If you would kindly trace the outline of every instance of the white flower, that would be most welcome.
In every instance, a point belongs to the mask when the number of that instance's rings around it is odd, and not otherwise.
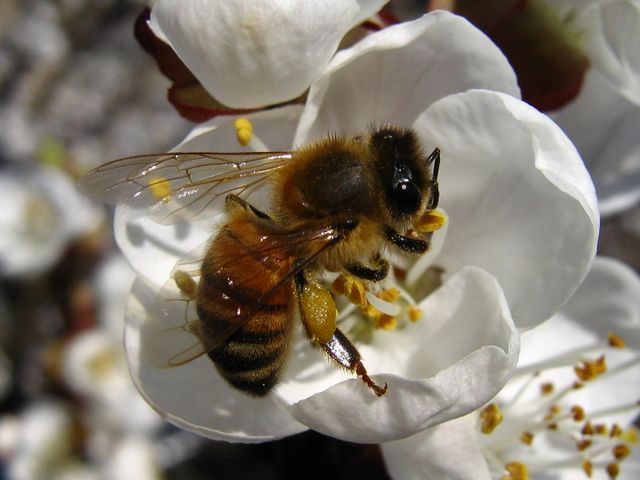
[[[357,378],[334,367],[297,332],[292,354],[280,384],[266,398],[254,399],[228,386],[205,356],[178,368],[161,368],[157,354],[176,347],[156,332],[182,332],[184,349],[193,344],[193,336],[180,329],[186,318],[179,304],[168,323],[158,323],[159,293],[177,261],[211,236],[211,225],[185,224],[162,226],[136,211],[119,208],[116,213],[116,239],[138,275],[129,306],[125,342],[131,374],[144,397],[171,422],[211,438],[250,442],[279,438],[310,428],[339,438],[361,442],[379,442],[402,438],[480,407],[500,389],[515,367],[519,339],[518,330],[535,326],[556,312],[582,281],[594,255],[599,222],[593,187],[573,146],[550,120],[519,100],[514,75],[504,58],[485,36],[461,18],[439,11],[412,22],[392,27],[370,35],[350,49],[339,52],[311,88],[306,105],[252,114],[253,130],[266,147],[275,150],[303,144],[337,130],[351,133],[384,122],[414,127],[428,152],[437,146],[443,151],[440,178],[441,204],[451,219],[447,231],[436,232],[433,251],[409,270],[405,286],[417,290],[429,264],[444,269],[444,285],[419,303],[425,320],[392,332],[375,331],[370,343],[355,341],[367,368],[377,383],[390,385],[386,395],[377,399]],[[217,119],[196,128],[180,146],[180,150],[238,150],[232,121]]]
[[[382,445],[383,454],[391,475],[397,479],[457,479],[520,478],[517,474],[524,466],[530,478],[561,479],[587,478],[603,478],[635,479],[640,473],[640,456],[637,427],[631,426],[639,411],[640,385],[637,380],[640,366],[640,279],[631,269],[617,261],[598,257],[587,279],[567,305],[550,320],[523,335],[521,357],[514,377],[488,408],[438,426],[407,439]],[[626,348],[620,347],[620,337],[626,342]],[[512,469],[512,476],[508,476],[507,467]],[[610,336],[611,330],[621,336]]]
[[[155,33],[170,44],[181,59],[213,97],[228,107],[243,108],[254,108],[278,103],[298,97],[306,91],[312,82],[325,68],[336,51],[342,38],[349,30],[377,12],[388,0],[359,1],[355,0],[325,0],[321,2],[301,2],[289,0],[244,2],[217,0],[159,0],[151,12],[150,24]]]
[[[28,170],[11,170],[7,169],[0,171],[0,201],[4,207],[0,211],[0,276],[34,275],[44,271],[52,266],[63,252],[69,241],[81,234],[97,227],[102,218],[100,211],[79,194],[68,177],[59,170],[48,167],[39,167]]]

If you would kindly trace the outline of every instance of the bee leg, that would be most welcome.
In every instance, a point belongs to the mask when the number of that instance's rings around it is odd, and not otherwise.
[[[385,235],[388,241],[389,241],[397,247],[404,251],[409,253],[420,254],[425,253],[429,247],[429,243],[427,240],[406,236],[399,233],[392,228],[387,226],[385,229]]]
[[[249,211],[253,213],[257,217],[261,219],[271,220],[271,217],[267,214],[258,209],[253,206],[248,202],[235,194],[229,194],[225,199],[225,207],[227,212],[230,213],[237,209],[241,209],[245,211]]]
[[[345,269],[354,276],[365,280],[376,282],[383,280],[387,276],[389,269],[389,265],[387,261],[377,256],[373,260],[376,264],[376,268],[371,268],[359,263],[354,263],[347,265]]]
[[[364,383],[380,397],[387,392],[387,383],[382,388],[370,378],[361,360],[361,356],[355,347],[348,339],[336,326],[336,307],[331,293],[315,282],[309,282],[301,272],[296,277],[296,285],[302,322],[310,339],[317,345],[321,346],[330,357],[341,366],[361,377]]]
[[[362,362],[361,357],[356,348],[344,334],[340,331],[337,327],[332,337],[328,342],[321,344],[324,351],[335,361],[343,367],[353,372],[362,379],[365,384],[374,391],[377,396],[383,396],[389,387],[385,382],[383,387],[376,384],[369,376]]]

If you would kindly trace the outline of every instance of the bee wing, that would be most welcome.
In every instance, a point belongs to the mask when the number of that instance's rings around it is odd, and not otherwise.
[[[111,161],[91,171],[81,179],[78,186],[83,193],[100,201],[123,204],[135,208],[148,208],[153,219],[159,223],[170,224],[185,220],[198,220],[206,218],[213,213],[221,210],[221,203],[228,194],[235,193],[239,195],[248,194],[263,186],[269,173],[282,167],[291,159],[291,152],[214,153],[210,152],[177,152],[134,156]]]
[[[242,253],[230,254],[218,260],[217,266],[224,267],[251,257],[251,262],[258,258],[261,264],[272,264],[274,255],[292,259],[292,266],[277,282],[273,287],[263,293],[252,305],[237,315],[227,318],[213,326],[204,327],[195,317],[195,294],[186,293],[190,288],[180,288],[175,286],[183,281],[177,280],[177,275],[188,275],[196,285],[199,279],[200,271],[194,267],[197,262],[192,257],[178,263],[174,269],[171,280],[165,286],[163,296],[166,302],[182,301],[186,303],[184,316],[185,320],[173,331],[188,332],[199,338],[187,345],[183,342],[179,351],[173,350],[167,363],[171,367],[185,364],[216,348],[265,308],[269,308],[269,300],[284,288],[289,288],[296,275],[307,268],[328,248],[341,239],[343,235],[338,227],[331,225],[271,235],[254,246],[250,246]],[[237,288],[242,291],[246,285],[255,280],[256,272],[245,270],[244,275],[234,279]],[[162,307],[160,316],[175,315],[175,309]],[[298,302],[292,302],[288,315],[293,315],[298,307]],[[194,308],[191,316],[186,312],[189,307]],[[200,335],[202,328],[207,328],[206,335]],[[175,320],[164,318],[167,320],[175,324]],[[164,329],[164,333],[171,333],[169,329]]]

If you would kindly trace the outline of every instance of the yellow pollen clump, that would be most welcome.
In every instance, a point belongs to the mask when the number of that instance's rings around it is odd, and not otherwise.
[[[585,419],[585,412],[583,408],[579,405],[575,405],[571,407],[572,418],[576,421],[581,421]]]
[[[618,464],[616,463],[611,463],[606,466],[606,471],[607,473],[611,479],[616,479],[619,474],[620,469]]]
[[[585,473],[587,477],[591,478],[593,473],[593,467],[592,463],[588,460],[584,460],[582,464],[582,468]]]
[[[171,184],[166,178],[162,177],[154,177],[149,179],[148,184],[152,194],[156,198],[161,200],[166,198],[171,192]]]
[[[334,293],[344,295],[350,302],[359,307],[364,308],[367,306],[367,300],[365,294],[365,288],[362,282],[356,278],[349,275],[341,275],[332,283],[332,289]]]
[[[528,469],[523,463],[519,462],[511,462],[505,465],[505,469],[508,473],[502,476],[500,480],[528,480]]]
[[[612,332],[608,332],[608,345],[614,348],[624,348],[625,346],[625,341],[620,337]]]
[[[547,383],[543,383],[540,387],[540,388],[542,395],[547,395],[551,394],[554,390],[554,386],[553,383],[549,382]]]
[[[253,134],[253,129],[251,121],[247,118],[241,117],[235,120],[234,125],[236,132],[236,136],[238,141],[240,145],[245,146],[249,144],[252,138]]]
[[[491,403],[480,412],[480,422],[481,432],[484,434],[489,434],[493,432],[497,426],[501,423],[503,419],[503,415],[500,409],[497,404]]]
[[[408,312],[408,316],[411,322],[415,322],[419,321],[422,317],[423,311],[417,307],[418,306],[413,305],[409,307]]]
[[[618,444],[612,448],[612,452],[614,456],[617,460],[621,460],[627,457],[631,452],[631,450],[627,445],[623,444]]]
[[[381,314],[380,316],[376,318],[375,324],[375,328],[390,331],[397,329],[397,321],[396,317],[385,314]]]
[[[300,299],[303,323],[310,337],[316,340],[322,344],[325,344],[330,341],[336,329],[336,325],[337,309],[333,298],[330,292],[316,283],[309,283],[304,285],[300,294]]]
[[[383,290],[377,294],[375,295],[385,301],[393,303],[394,302],[399,298],[400,294],[398,290],[394,288],[390,288],[390,289]]]
[[[435,231],[443,227],[446,223],[448,219],[444,212],[437,210],[432,210],[425,213],[416,223],[415,227],[419,233],[430,233]]]
[[[534,438],[534,434],[530,432],[523,432],[521,436],[520,437],[520,441],[523,443],[527,445],[532,445]]]

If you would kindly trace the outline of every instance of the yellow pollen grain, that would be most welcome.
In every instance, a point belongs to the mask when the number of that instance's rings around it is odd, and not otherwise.
[[[571,407],[572,418],[577,422],[582,421],[585,419],[585,413],[584,409],[580,406],[579,405],[575,405]]]
[[[548,395],[550,394],[554,391],[554,387],[553,383],[549,382],[548,383],[544,383],[540,385],[540,390],[542,395]]]
[[[410,321],[415,323],[415,322],[419,321],[422,317],[423,313],[421,309],[414,305],[413,305],[409,307],[408,312],[408,316]]]
[[[612,332],[608,332],[608,345],[614,348],[625,348],[625,341],[620,337]]]
[[[253,130],[252,123],[249,119],[244,117],[240,117],[235,120],[234,124],[236,135],[237,140],[240,145],[245,146],[249,144],[252,138],[253,134]]]
[[[332,283],[332,290],[337,294],[344,295],[353,304],[362,308],[367,308],[367,300],[365,294],[365,288],[362,282],[354,277],[345,275],[341,275]]]
[[[501,480],[529,480],[528,469],[524,464],[520,462],[511,462],[505,465],[505,467],[507,474],[502,476]]]
[[[534,438],[534,434],[530,432],[523,432],[521,436],[520,437],[520,441],[525,444],[530,446],[533,442]]]
[[[494,403],[491,403],[480,412],[480,429],[483,434],[489,434],[493,432],[497,426],[501,423],[503,419],[503,415],[498,405]]]
[[[584,460],[582,463],[582,468],[585,473],[587,477],[591,478],[593,473],[593,467],[592,463],[588,460]]]
[[[397,289],[393,288],[389,289],[383,290],[377,294],[375,295],[379,298],[388,302],[392,303],[396,301],[399,297],[400,293]]]
[[[631,452],[631,450],[627,445],[623,444],[616,444],[612,449],[612,453],[614,457],[618,460],[621,460],[627,457]]]
[[[437,210],[433,210],[425,213],[417,222],[415,227],[419,233],[428,233],[433,232],[441,228],[446,224],[448,220],[446,215],[444,212]]]
[[[385,314],[381,314],[376,320],[375,324],[375,328],[390,331],[397,329],[397,321],[396,317]]]
[[[157,176],[149,179],[148,183],[150,190],[154,197],[160,200],[165,199],[171,192],[171,184],[166,178]]]
[[[596,435],[600,435],[604,436],[609,434],[609,431],[607,425],[603,424],[598,424],[594,425],[594,430]]]
[[[597,375],[601,375],[607,371],[607,367],[606,360],[604,355],[602,355],[594,362],[595,370]]]
[[[616,463],[611,463],[606,466],[606,471],[609,476],[609,478],[614,479],[619,475],[620,469],[618,464]]]

